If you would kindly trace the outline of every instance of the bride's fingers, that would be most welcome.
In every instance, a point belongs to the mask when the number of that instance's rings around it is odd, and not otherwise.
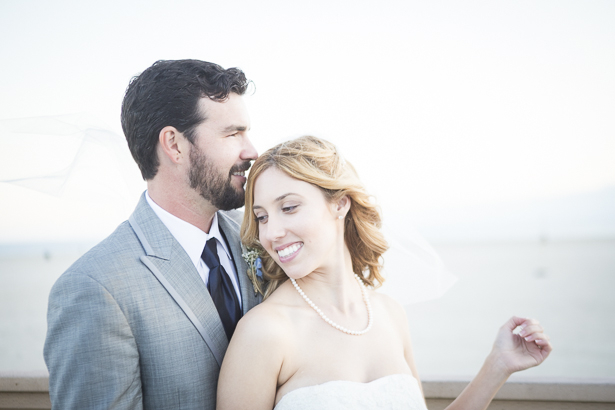
[[[542,339],[538,339],[533,342],[542,350],[542,351],[548,355],[552,350],[552,346],[548,340]]]
[[[543,332],[533,332],[522,338],[527,342],[529,342],[539,340],[544,340],[548,341],[551,339]]]
[[[502,326],[508,328],[511,330],[511,331],[518,327],[522,327],[526,326],[530,324],[531,319],[523,318],[515,316],[513,316]]]
[[[524,318],[513,316],[507,322],[504,326],[508,328],[516,333],[515,329],[522,330],[529,326],[535,326],[540,324],[536,319]]]
[[[525,321],[519,326],[523,329],[527,328],[525,327],[535,326],[539,326],[540,324],[538,320],[534,319],[525,319]]]
[[[532,334],[540,332],[543,332],[544,330],[540,324],[533,324],[523,327],[521,330],[518,334],[520,335],[518,336],[524,337],[524,338]]]

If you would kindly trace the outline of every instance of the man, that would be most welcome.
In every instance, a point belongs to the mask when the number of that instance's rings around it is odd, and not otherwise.
[[[245,172],[258,154],[247,137],[249,118],[242,98],[248,83],[242,71],[195,60],[157,62],[131,81],[122,105],[122,126],[131,152],[147,184],[147,189],[129,220],[123,223],[107,238],[84,255],[61,276],[51,291],[48,312],[48,330],[44,353],[50,373],[50,395],[54,409],[214,409],[219,368],[237,320],[259,301],[246,275],[247,267],[242,257],[239,235],[240,214],[236,211],[226,212],[244,205]]]

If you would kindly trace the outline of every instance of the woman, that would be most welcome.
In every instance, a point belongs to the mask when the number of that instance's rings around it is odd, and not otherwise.
[[[260,252],[265,283],[257,283],[264,295],[263,303],[251,310],[239,323],[227,351],[221,370],[218,388],[218,409],[372,409],[426,409],[413,357],[407,321],[403,307],[387,296],[374,292],[372,288],[382,283],[379,259],[388,247],[379,229],[380,217],[377,208],[363,188],[352,166],[339,156],[334,145],[313,137],[303,137],[279,145],[264,153],[253,165],[246,187],[246,203],[242,234],[244,244]],[[540,364],[552,350],[547,338],[537,321],[512,317],[499,331],[494,346],[479,373],[449,409],[484,409],[511,373]],[[522,329],[520,335],[512,334],[519,325]]]

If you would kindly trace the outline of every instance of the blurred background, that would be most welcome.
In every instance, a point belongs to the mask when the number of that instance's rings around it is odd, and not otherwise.
[[[399,228],[417,227],[458,281],[440,298],[407,305],[419,371],[424,375],[465,376],[475,373],[488,353],[497,328],[513,315],[539,318],[551,336],[556,350],[541,367],[525,371],[524,376],[602,378],[615,376],[615,297],[615,176],[615,3],[608,1],[528,1],[504,2],[470,1],[234,1],[58,1],[0,1],[0,91],[0,371],[46,371],[42,357],[47,297],[54,280],[75,260],[129,216],[145,186],[123,140],[119,119],[122,96],[130,80],[158,59],[195,58],[242,69],[255,85],[246,99],[252,122],[251,139],[259,152],[292,137],[310,134],[335,142],[381,204],[386,222]],[[413,269],[401,263],[388,269]]]

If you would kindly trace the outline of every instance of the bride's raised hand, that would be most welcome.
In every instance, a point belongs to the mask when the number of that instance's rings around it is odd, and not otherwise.
[[[492,350],[478,374],[453,403],[447,407],[447,410],[485,410],[497,392],[511,374],[540,364],[547,358],[552,349],[548,336],[544,332],[538,321],[530,319],[511,317],[499,330]],[[520,332],[514,332],[517,327],[521,328]]]
[[[539,365],[548,357],[552,349],[549,338],[544,332],[543,328],[537,320],[514,317],[511,317],[499,330],[490,355],[505,373],[509,374]],[[522,329],[516,334],[512,332],[518,327]]]

